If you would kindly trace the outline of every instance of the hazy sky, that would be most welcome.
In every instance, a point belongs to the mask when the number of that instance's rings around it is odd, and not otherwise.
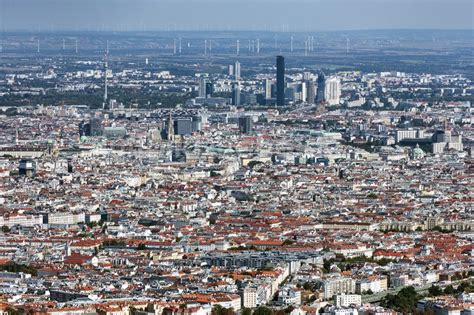
[[[144,30],[177,29],[252,29],[263,30],[267,29],[296,31],[297,30],[347,30],[401,28],[474,29],[474,1],[470,0],[0,0],[0,11],[1,26],[3,30],[27,29],[32,30]]]

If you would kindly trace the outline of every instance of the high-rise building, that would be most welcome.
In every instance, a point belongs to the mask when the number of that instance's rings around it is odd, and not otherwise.
[[[175,135],[191,135],[193,131],[192,128],[192,122],[191,118],[179,118],[174,120],[174,131]]]
[[[232,86],[232,105],[237,105],[237,106],[241,104],[240,98],[241,94],[241,90],[239,82],[234,82]]]
[[[206,96],[206,86],[208,81],[207,78],[203,77],[200,77],[199,80],[199,85],[198,89],[199,97],[205,98]]]
[[[239,129],[241,133],[246,134],[251,133],[253,129],[253,124],[252,117],[248,116],[242,116],[244,117],[239,117],[238,121],[239,125]]]
[[[277,56],[276,59],[276,66],[277,70],[276,77],[276,84],[277,88],[276,97],[277,101],[276,102],[277,106],[284,106],[285,104],[285,61],[283,56]]]
[[[234,65],[234,72],[235,78],[236,80],[240,80],[241,76],[241,69],[240,62],[238,61],[236,61]]]
[[[341,89],[341,85],[340,81],[338,77],[333,76],[326,80],[325,85],[325,102],[329,104],[330,105],[337,105],[340,103]]]
[[[207,82],[206,84],[206,88],[205,97],[207,98],[212,97],[212,96],[214,92],[214,84],[210,82]]]
[[[307,89],[306,96],[306,102],[310,104],[313,104],[315,101],[316,95],[316,91],[315,82],[311,80],[312,81],[306,81],[306,91]]]
[[[271,80],[267,78],[266,80],[265,78],[265,99],[269,99],[272,98],[272,84],[273,84]]]
[[[228,74],[229,76],[233,76],[234,74],[234,67],[233,65],[229,65],[228,68]]]
[[[199,115],[195,115],[191,117],[192,123],[192,131],[194,132],[203,130],[202,129],[202,117]]]
[[[320,103],[324,103],[325,101],[325,86],[326,80],[325,76],[323,72],[322,72],[318,74],[317,85],[317,102]]]
[[[82,138],[82,136],[88,136],[86,137],[93,136],[102,136],[103,132],[103,128],[101,119],[97,118],[93,118],[87,122],[83,121],[80,122],[79,127],[79,134]]]

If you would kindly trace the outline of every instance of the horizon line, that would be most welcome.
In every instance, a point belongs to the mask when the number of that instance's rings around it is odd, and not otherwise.
[[[219,28],[197,29],[190,29],[186,28],[180,29],[145,29],[147,30],[140,29],[129,29],[125,30],[109,29],[97,29],[93,30],[89,29],[60,29],[54,30],[50,29],[46,30],[36,29],[4,29],[0,30],[1,34],[10,33],[168,33],[187,32],[194,33],[217,32],[250,32],[273,33],[283,33],[281,34],[289,33],[320,33],[343,32],[362,32],[385,31],[463,31],[474,31],[474,28],[401,28],[388,28],[344,29],[322,29],[318,30],[314,29],[308,30],[299,29],[290,31],[289,30],[253,29],[229,29]]]

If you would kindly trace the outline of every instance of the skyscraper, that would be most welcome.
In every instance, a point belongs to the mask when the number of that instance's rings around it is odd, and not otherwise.
[[[232,91],[232,105],[237,105],[237,106],[241,104],[240,97],[241,99],[241,90],[239,82],[234,82],[232,86],[233,90]]]
[[[199,80],[199,85],[198,89],[199,97],[201,97],[205,98],[206,96],[206,87],[208,80],[206,78],[202,77],[200,77]]]
[[[285,104],[285,61],[283,56],[277,56],[276,59],[276,63],[277,71],[276,75],[277,83],[276,81],[277,89],[277,94],[276,96],[277,100],[276,102],[277,106],[284,106]]]
[[[265,99],[270,99],[272,96],[272,82],[269,78],[265,79]]]
[[[306,96],[307,97],[306,102],[310,104],[313,104],[315,100],[316,95],[315,94],[316,89],[315,84],[315,82],[311,80],[307,81],[306,82],[306,87],[307,91]]]
[[[207,82],[206,85],[206,93],[205,91],[206,98],[212,97],[212,96],[214,92],[214,84],[210,82]]]
[[[338,77],[333,76],[326,80],[325,87],[325,101],[330,105],[337,105],[340,103],[341,89],[341,85],[340,81]]]
[[[325,76],[323,72],[322,72],[318,74],[317,85],[317,101],[318,103],[322,103],[325,102],[325,85],[326,81]]]
[[[236,61],[234,65],[234,72],[235,78],[236,80],[240,80],[241,76],[241,71],[240,62],[238,61]]]
[[[253,128],[253,124],[252,117],[248,116],[242,116],[244,117],[239,117],[238,121],[240,133],[247,134],[252,132]]]
[[[318,84],[317,95],[317,103],[326,103],[330,105],[337,105],[340,103],[341,89],[341,84],[339,78],[335,76],[328,78],[325,77],[324,73],[319,73],[317,83]]]

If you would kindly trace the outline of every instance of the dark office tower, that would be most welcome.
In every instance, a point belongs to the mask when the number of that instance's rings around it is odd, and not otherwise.
[[[174,131],[175,135],[191,135],[192,133],[192,123],[191,118],[179,118],[174,121]]]
[[[253,124],[252,117],[246,116],[242,117],[239,117],[238,121],[239,125],[239,129],[241,133],[246,134],[251,133],[253,129]]]
[[[207,98],[212,97],[212,96],[214,92],[214,84],[210,82],[207,82],[205,86],[206,94],[206,96]]]
[[[313,104],[315,101],[316,95],[315,95],[316,90],[315,83],[314,81],[307,81],[306,84],[307,93],[306,91],[307,98],[306,102],[310,104]]]
[[[81,121],[79,124],[79,135],[80,137],[85,136],[90,136],[90,124],[85,122],[86,121]]]
[[[201,131],[202,129],[202,117],[198,115],[196,115],[191,117],[192,123],[192,132]]]
[[[325,92],[326,81],[325,76],[323,72],[322,72],[318,74],[317,85],[317,102],[319,103],[323,103],[325,100],[326,99]]]
[[[285,104],[285,64],[284,57],[282,56],[277,56],[276,59],[276,65],[277,69],[276,78],[276,83],[277,89],[276,94],[276,102],[277,106],[284,106]]]

